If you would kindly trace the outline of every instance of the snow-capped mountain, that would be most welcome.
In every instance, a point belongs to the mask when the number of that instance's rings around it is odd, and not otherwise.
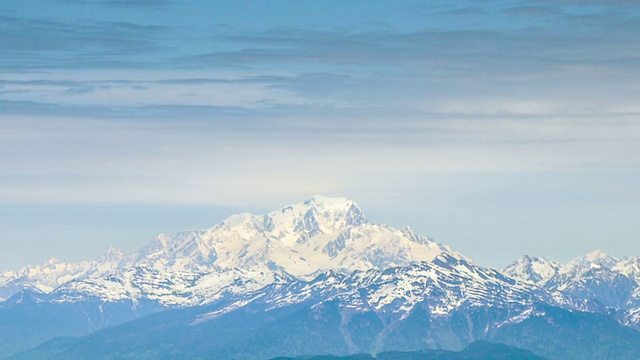
[[[55,301],[76,301],[86,298],[97,298],[108,301],[149,299],[168,305],[191,306],[213,301],[229,293],[254,291],[281,278],[291,277],[309,279],[326,270],[348,273],[357,270],[382,269],[430,260],[444,252],[461,259],[465,257],[446,246],[414,233],[410,228],[398,230],[385,225],[371,224],[357,205],[349,199],[315,196],[307,200],[264,215],[240,214],[232,216],[209,229],[184,231],[173,237],[162,235],[129,257],[111,254],[101,262],[84,263],[71,277],[64,271],[50,271],[55,281],[36,290],[47,293],[51,292]]]
[[[582,278],[595,276],[596,277],[609,277],[613,274],[622,274],[634,280],[639,268],[640,263],[638,258],[632,258],[620,260],[606,254],[599,250],[596,250],[563,264],[558,263],[539,257],[534,257],[526,255],[518,259],[501,270],[504,274],[519,280],[538,285],[544,287],[557,289],[561,291],[567,288],[570,282]]]
[[[348,353],[367,352],[375,353],[384,350],[394,349],[395,340],[391,340],[395,332],[413,321],[415,316],[424,316],[423,326],[430,329],[417,335],[424,344],[445,344],[437,332],[451,326],[452,313],[463,317],[465,331],[451,335],[453,344],[445,345],[454,347],[456,342],[463,344],[482,336],[489,329],[522,321],[531,316],[536,316],[535,305],[542,303],[556,303],[547,293],[535,286],[516,281],[493,270],[480,267],[461,259],[442,252],[430,262],[415,263],[407,266],[390,268],[383,270],[373,269],[345,274],[330,270],[309,281],[300,280],[273,284],[247,296],[243,296],[234,302],[197,315],[192,319],[191,326],[208,326],[228,314],[254,312],[257,307],[265,312],[275,312],[292,307],[301,306],[308,311],[312,321],[329,322],[339,336],[348,346]],[[362,336],[356,329],[360,318],[365,318],[373,333],[369,339],[357,339]],[[504,309],[499,315],[487,315],[480,319],[474,319],[472,314],[476,311],[488,313],[487,308]],[[337,318],[324,319],[325,313],[334,311]],[[471,334],[479,330],[479,334]],[[295,326],[300,326],[297,320]],[[472,328],[478,325],[478,330]]]
[[[126,255],[112,248],[96,261],[73,263],[51,260],[42,265],[0,274],[0,296],[7,297],[26,289],[0,304],[0,319],[29,319],[21,322],[25,333],[39,334],[35,337],[12,338],[14,331],[8,326],[0,331],[0,355],[14,353],[57,336],[80,336],[104,327],[123,323],[157,312],[162,324],[154,320],[134,326],[136,334],[142,329],[157,331],[163,339],[175,337],[190,343],[179,336],[195,329],[204,332],[193,340],[206,343],[212,339],[210,332],[221,327],[233,329],[230,334],[253,333],[257,321],[275,333],[273,340],[259,338],[258,343],[278,344],[293,337],[306,352],[310,335],[317,334],[334,338],[324,345],[338,346],[341,353],[415,348],[439,348],[458,349],[475,340],[494,339],[519,340],[518,332],[544,328],[543,332],[572,331],[573,321],[583,321],[592,336],[600,336],[602,328],[624,337],[630,327],[640,329],[640,258],[617,259],[597,251],[564,264],[526,255],[500,271],[480,267],[448,247],[416,234],[409,227],[401,230],[370,223],[357,204],[347,199],[317,196],[263,215],[237,214],[208,229],[183,231],[172,237],[161,235],[135,253]],[[576,310],[594,313],[584,319],[566,322]],[[212,346],[225,359],[237,350]],[[168,329],[165,321],[177,321],[179,327]],[[165,320],[162,310],[175,309]],[[640,334],[636,334],[638,349],[640,355]],[[117,339],[129,339],[116,332]],[[59,358],[69,358],[63,350]],[[47,350],[41,359],[53,354]],[[580,346],[591,343],[583,339]]]
[[[330,270],[323,272],[310,281],[294,280],[278,281],[253,293],[243,296],[233,304],[215,312],[204,314],[197,319],[196,323],[209,320],[222,314],[236,309],[258,299],[272,309],[308,301],[316,303],[327,301],[337,301],[341,306],[356,312],[372,311],[393,314],[398,318],[406,317],[419,303],[425,306],[431,315],[445,315],[462,306],[502,306],[510,304],[530,305],[534,302],[558,304],[548,293],[537,287],[505,276],[495,270],[479,267],[468,261],[443,252],[429,262],[414,263],[406,266],[353,272],[348,274]]]
[[[502,273],[506,275],[522,281],[542,286],[557,274],[560,268],[559,264],[540,257],[534,257],[525,255],[509,265],[502,270]]]
[[[619,261],[615,264],[610,267],[614,271],[627,276],[633,279],[640,284],[640,257],[629,257]]]
[[[432,261],[442,255],[469,262],[465,257],[446,246],[414,233],[409,227],[402,230],[370,223],[356,203],[349,199],[315,196],[307,200],[263,215],[243,214],[234,215],[209,229],[183,231],[172,237],[162,235],[135,253],[126,256],[113,248],[96,261],[73,263],[51,260],[42,265],[26,267],[18,271],[0,274],[0,296],[6,298],[23,289],[49,294],[49,301],[64,303],[95,299],[108,302],[125,301],[152,301],[165,306],[194,306],[213,302],[231,295],[253,293],[272,283],[314,279],[316,275],[328,271],[347,275],[355,271],[381,270]],[[548,302],[561,301],[567,307],[591,311],[607,307],[634,310],[640,298],[637,279],[640,273],[640,262],[638,258],[619,260],[596,250],[565,265],[537,257],[525,256],[505,268],[503,274],[523,282],[539,286],[552,294]]]
[[[19,359],[114,358],[161,357],[169,352],[176,358],[214,358],[255,359],[323,353],[346,354],[423,349],[460,349],[477,340],[498,341],[538,352],[553,359],[637,358],[640,354],[640,333],[623,327],[609,317],[564,310],[550,294],[534,285],[517,281],[491,269],[483,268],[443,252],[430,261],[382,270],[374,269],[346,274],[332,270],[321,273],[311,280],[281,279],[253,293],[235,294],[224,300],[201,306],[154,314],[126,324],[81,338],[50,342],[39,348],[15,357]],[[162,346],[157,345],[157,339],[162,339]]]
[[[631,258],[620,260],[597,250],[573,260],[566,264],[558,264],[542,258],[522,257],[502,270],[504,274],[519,280],[540,286],[551,293],[565,296],[569,299],[581,299],[583,306],[576,302],[572,303],[577,308],[588,311],[593,309],[594,303],[606,310],[618,312],[619,319],[622,323],[640,329],[640,286],[638,280],[638,258]]]
[[[11,271],[0,273],[0,300],[8,298],[12,295],[23,290],[30,290],[39,293],[49,293],[58,287],[71,281],[91,276],[102,276],[111,272],[117,269],[126,267],[131,264],[131,259],[126,257],[124,253],[114,248],[110,248],[104,255],[93,261],[84,261],[73,263],[66,262],[55,258],[51,258],[42,264],[33,266],[26,266],[16,271]]]
[[[142,262],[164,270],[179,271],[209,271],[213,269],[241,269],[247,271],[262,271],[267,272],[280,269],[297,277],[309,277],[319,271],[330,269],[346,272],[405,265],[415,261],[428,261],[443,252],[453,252],[447,247],[415,234],[408,228],[401,231],[387,226],[370,224],[360,209],[353,201],[342,198],[331,198],[316,196],[304,202],[289,206],[265,215],[240,214],[230,217],[209,230],[184,232],[171,239],[158,240],[163,244],[160,250],[153,253],[144,253]]]
[[[620,261],[616,258],[611,256],[605,253],[600,250],[595,250],[575,259],[568,263],[568,267],[595,267],[599,266],[607,268],[611,268]]]

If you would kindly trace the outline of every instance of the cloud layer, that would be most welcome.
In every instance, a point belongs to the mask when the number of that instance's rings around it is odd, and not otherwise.
[[[352,196],[381,215],[395,208],[390,218],[404,226],[407,211],[438,218],[420,204],[433,202],[449,214],[469,214],[483,206],[505,215],[497,204],[531,191],[522,201],[532,202],[531,217],[536,217],[535,198],[556,194],[546,204],[591,218],[578,199],[598,198],[614,209],[637,209],[638,193],[632,183],[640,171],[640,105],[640,8],[633,2],[512,1],[508,2],[431,2],[427,7],[409,2],[346,3],[334,1],[301,4],[293,1],[261,2],[88,1],[10,0],[0,5],[0,152],[11,155],[0,158],[0,203],[16,206],[191,206],[273,208],[317,193]],[[624,222],[618,235],[627,239],[640,235]],[[473,233],[451,233],[469,247]],[[591,225],[594,238],[606,232],[605,224]],[[570,189],[573,195],[558,204],[560,189]],[[556,235],[567,229],[555,224]]]

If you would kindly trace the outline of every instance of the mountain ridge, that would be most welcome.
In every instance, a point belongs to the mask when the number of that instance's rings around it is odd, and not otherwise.
[[[583,304],[573,304],[578,310],[593,311],[593,306],[601,308],[600,312],[615,312],[615,316],[620,323],[640,330],[640,271],[640,258],[634,257],[620,259],[610,256],[599,250],[596,250],[577,258],[565,264],[554,263],[542,258],[524,256],[502,269],[502,273],[521,281],[536,285],[556,295],[585,300]]]
[[[409,228],[398,230],[385,225],[372,225],[354,201],[344,198],[330,198],[318,195],[299,203],[290,205],[263,215],[256,215],[245,213],[233,215],[208,229],[182,231],[173,236],[159,235],[156,239],[133,254],[125,255],[113,248],[95,262],[65,263],[57,277],[55,271],[49,271],[49,278],[41,279],[37,286],[29,286],[29,280],[11,277],[11,273],[0,274],[0,289],[5,298],[22,289],[61,295],[61,301],[75,301],[83,294],[108,300],[139,299],[150,293],[150,299],[159,301],[166,305],[186,306],[204,303],[234,282],[254,283],[256,287],[269,284],[277,273],[283,272],[299,278],[311,278],[316,274],[328,269],[346,272],[406,265],[415,262],[430,260],[443,251],[464,257],[448,247],[416,234]],[[170,296],[174,292],[180,294],[191,293],[187,301],[184,296]],[[212,278],[227,279],[225,283],[216,283]],[[68,268],[79,268],[70,274],[64,270]]]
[[[113,248],[93,262],[66,263],[55,259],[35,268],[0,274],[0,291],[15,293],[0,305],[0,319],[21,319],[20,326],[27,334],[37,328],[37,338],[16,339],[10,327],[0,328],[0,356],[19,352],[57,336],[89,335],[78,340],[89,354],[94,349],[89,341],[108,341],[111,332],[128,331],[130,323],[162,338],[175,338],[190,344],[180,333],[198,329],[206,339],[209,330],[222,326],[238,333],[248,332],[277,356],[287,349],[278,347],[279,336],[296,338],[298,351],[323,350],[322,344],[308,344],[307,331],[332,334],[323,344],[340,354],[423,348],[461,349],[472,341],[497,339],[512,346],[521,344],[513,333],[543,328],[545,332],[564,331],[578,337],[573,326],[578,323],[596,337],[602,337],[609,348],[597,350],[609,355],[620,343],[632,350],[623,356],[640,357],[640,339],[632,329],[640,329],[640,258],[617,259],[596,250],[565,264],[525,255],[500,271],[482,267],[449,247],[413,232],[409,227],[399,229],[370,223],[356,203],[348,199],[317,196],[262,215],[244,213],[233,215],[210,228],[180,231],[174,236],[161,235],[130,255]],[[192,344],[205,353],[212,351],[222,357],[243,353],[250,359],[261,350],[237,337],[236,343],[218,343],[215,348]],[[229,319],[252,323],[262,318],[267,338]],[[156,320],[177,315],[176,329],[156,328]],[[69,358],[65,345],[77,340],[50,343],[59,358]],[[625,340],[613,341],[600,328],[621,336]],[[32,353],[48,359],[47,346]],[[181,343],[167,343],[178,353],[184,350]],[[300,332],[293,334],[276,327],[287,325]],[[538,350],[535,343],[525,343],[524,348]],[[588,341],[581,336],[580,347],[588,348]],[[418,338],[410,337],[413,330],[423,334]],[[559,329],[547,328],[554,323],[561,324]],[[141,355],[134,349],[127,349],[134,356]],[[40,314],[35,320],[28,314]],[[153,345],[145,350],[154,353]],[[324,325],[314,322],[323,318]],[[128,339],[117,333],[118,339]]]

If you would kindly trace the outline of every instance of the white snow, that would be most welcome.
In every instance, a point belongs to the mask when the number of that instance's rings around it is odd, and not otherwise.
[[[481,268],[448,247],[416,234],[409,227],[401,230],[370,223],[357,205],[349,199],[315,196],[305,201],[264,215],[236,214],[209,229],[183,231],[172,237],[162,235],[135,253],[126,255],[116,249],[110,249],[98,260],[70,263],[53,258],[42,264],[0,274],[0,301],[24,289],[51,294],[53,301],[64,302],[97,298],[104,301],[151,300],[169,306],[190,306],[206,304],[227,296],[237,299],[230,307],[207,314],[196,321],[205,321],[254,301],[266,301],[273,308],[317,298],[338,300],[343,307],[355,311],[369,310],[406,316],[420,303],[432,314],[445,316],[459,306],[496,306],[517,304],[524,309],[535,301],[586,311],[592,311],[592,297],[582,298],[575,294],[609,295],[606,287],[621,281],[631,287],[623,323],[640,328],[640,258],[617,259],[597,250],[563,265],[540,257],[524,256],[502,270],[506,277],[494,270]],[[536,313],[524,311],[510,320],[517,322]]]
[[[609,268],[615,265],[619,260],[605,253],[600,250],[595,250],[571,261],[568,265],[593,267],[596,266],[603,266]]]
[[[26,266],[16,271],[11,271],[0,273],[0,294],[7,298],[12,295],[22,290],[29,290],[41,293],[49,293],[58,287],[74,280],[89,276],[99,276],[104,275],[120,267],[125,266],[130,263],[123,253],[111,247],[105,255],[94,261],[83,261],[75,263],[66,262],[55,258],[51,258],[40,265],[35,265]]]
[[[173,237],[162,235],[136,253],[126,257],[116,249],[111,249],[97,261],[69,264],[53,260],[39,267],[23,269],[21,274],[7,273],[0,275],[0,288],[21,276],[29,281],[29,286],[43,293],[55,292],[61,301],[70,301],[94,296],[109,301],[146,298],[170,305],[186,306],[210,302],[225,293],[254,291],[274,281],[275,274],[281,272],[309,280],[327,269],[350,274],[353,270],[381,269],[424,261],[429,261],[444,252],[463,257],[449,248],[414,233],[409,228],[398,230],[385,225],[371,224],[354,201],[344,198],[333,198],[317,195],[305,201],[262,215],[244,213],[231,216],[209,229],[184,231]],[[23,281],[20,286],[27,287],[27,282]]]
[[[513,278],[540,286],[544,286],[551,278],[557,274],[561,267],[560,265],[556,263],[543,258],[526,256],[525,255],[503,269],[502,273]]]

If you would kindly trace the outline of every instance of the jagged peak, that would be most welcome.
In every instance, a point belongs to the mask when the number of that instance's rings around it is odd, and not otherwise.
[[[120,261],[125,257],[125,253],[122,251],[112,246],[108,248],[106,252],[100,257],[98,259],[99,262],[116,262]]]
[[[401,228],[401,233],[405,236],[410,240],[414,242],[419,244],[426,245],[433,241],[432,239],[416,234],[413,229],[408,226],[407,226],[402,229]]]
[[[521,281],[528,282],[539,285],[543,285],[553,277],[561,268],[559,264],[542,257],[524,255],[502,269],[501,272],[508,276]]]
[[[300,203],[290,205],[281,209],[281,212],[285,212],[288,210],[292,210],[299,209],[306,213],[306,211],[312,209],[320,213],[341,213],[354,212],[362,214],[362,211],[358,205],[354,201],[344,197],[331,197],[320,195],[315,195]]]
[[[161,244],[165,246],[171,241],[171,236],[167,235],[167,234],[162,233],[158,235],[155,240]]]
[[[348,199],[344,197],[330,197],[318,194],[311,197],[306,200],[302,203],[307,206],[311,206],[323,208],[347,208],[356,203],[352,200]]]
[[[152,255],[153,254],[168,249],[173,239],[169,236],[163,233],[158,235],[155,239],[148,244],[139,249],[135,254],[137,260],[141,260]]]
[[[294,232],[303,229],[314,232],[314,229],[324,232],[324,230],[335,231],[342,231],[345,226],[356,226],[369,222],[362,211],[354,201],[341,197],[328,197],[320,195],[316,195],[302,202],[286,206],[279,210],[268,213],[264,217],[264,223],[267,230],[273,226],[293,226]]]
[[[123,254],[123,252],[119,249],[115,247],[111,246],[107,249],[106,254]]]
[[[619,260],[614,257],[609,255],[598,249],[586,254],[573,260],[569,263],[570,265],[589,266],[601,266],[609,268],[615,265]]]
[[[210,230],[224,226],[232,228],[246,224],[251,224],[252,226],[261,227],[268,231],[275,225],[290,224],[295,224],[295,222],[306,218],[318,220],[325,218],[343,218],[347,225],[357,225],[369,222],[359,206],[352,200],[342,197],[331,197],[320,195],[315,195],[301,202],[289,205],[263,215],[257,215],[250,213],[242,213],[231,215]]]
[[[319,271],[315,272],[312,276],[308,277],[310,283],[316,283],[325,281],[329,279],[336,279],[341,280],[348,275],[344,273],[334,269],[326,269]]]
[[[273,282],[276,283],[287,283],[292,281],[297,280],[297,278],[281,268],[279,268],[273,272],[274,279]]]
[[[518,266],[522,265],[543,264],[551,266],[557,266],[558,264],[546,258],[539,256],[523,255],[508,265],[503,268],[506,270]]]
[[[51,257],[45,261],[43,265],[46,267],[47,266],[56,266],[54,265],[64,264],[65,262],[55,257]]]
[[[601,250],[600,249],[596,249],[596,250],[590,252],[586,254],[585,255],[584,257],[591,259],[598,259],[609,258],[613,258],[613,257],[605,253]]]
[[[441,252],[430,262],[441,265],[444,264],[450,265],[461,264],[465,264],[469,265],[473,263],[468,259],[451,252]]]

